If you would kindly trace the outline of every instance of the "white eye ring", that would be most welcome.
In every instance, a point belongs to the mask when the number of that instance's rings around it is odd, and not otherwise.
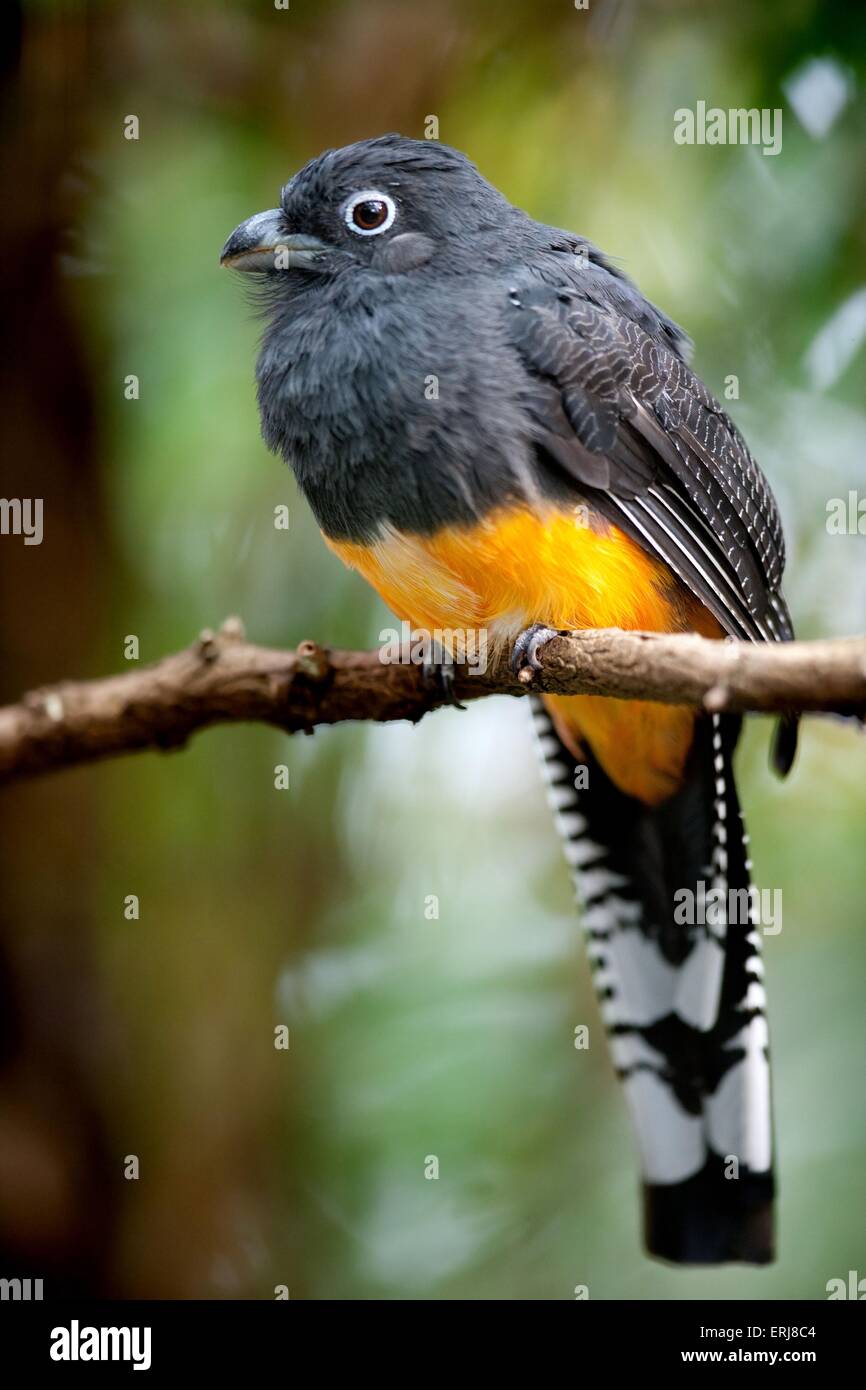
[[[383,233],[391,227],[395,219],[397,211],[395,202],[389,195],[373,189],[360,191],[352,196],[345,206],[343,215],[346,225],[354,234],[362,236],[375,236]],[[355,209],[364,202],[381,202],[387,207],[387,214],[383,222],[374,227],[368,228],[359,227],[353,220]]]

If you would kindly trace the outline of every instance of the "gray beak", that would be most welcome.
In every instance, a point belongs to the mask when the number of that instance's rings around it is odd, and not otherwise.
[[[220,255],[220,263],[234,270],[265,273],[274,271],[294,269],[316,270],[322,264],[330,247],[316,237],[286,232],[282,209],[272,209],[254,215],[238,226],[228,238]]]

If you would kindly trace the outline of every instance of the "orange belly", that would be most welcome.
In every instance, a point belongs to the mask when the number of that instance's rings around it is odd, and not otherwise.
[[[663,563],[653,558],[621,531],[578,507],[573,514],[553,509],[540,514],[528,509],[503,510],[466,529],[447,529],[427,538],[390,531],[369,546],[325,540],[345,563],[362,574],[399,618],[422,630],[485,630],[489,649],[508,643],[534,622],[564,630],[605,627],[659,631],[697,631],[716,638],[722,635],[719,624]],[[677,790],[692,739],[694,712],[685,707],[584,696],[546,698],[560,733],[579,760],[586,741],[609,776],[625,792],[655,805]]]

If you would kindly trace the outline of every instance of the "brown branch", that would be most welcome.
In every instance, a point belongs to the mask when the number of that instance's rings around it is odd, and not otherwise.
[[[247,643],[240,621],[230,618],[216,635],[206,631],[191,648],[127,673],[93,681],[67,682],[29,693],[17,704],[0,708],[0,782],[139,750],[177,748],[198,730],[217,723],[258,721],[291,733],[346,720],[417,720],[446,701],[441,691],[428,685],[418,664],[384,664],[378,652],[331,651],[305,641],[296,650],[276,651]],[[778,645],[711,641],[701,637],[595,630],[554,638],[541,649],[542,672],[534,678],[513,676],[503,652],[484,673],[455,666],[453,693],[462,702],[493,693],[522,694],[534,689],[563,694],[590,694],[700,706],[713,710],[771,712],[804,711],[866,715],[866,638],[852,638]]]

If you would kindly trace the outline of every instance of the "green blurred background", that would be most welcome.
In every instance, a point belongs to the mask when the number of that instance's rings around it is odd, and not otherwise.
[[[766,1270],[677,1271],[646,1260],[640,1249],[636,1166],[622,1100],[607,1056],[564,867],[540,786],[524,704],[502,698],[435,715],[417,728],[342,726],[290,741],[259,726],[208,731],[180,754],[136,756],[3,791],[0,810],[0,1274],[45,1277],[48,1290],[128,1297],[271,1297],[280,1283],[296,1298],[570,1299],[579,1283],[595,1298],[824,1298],[826,1281],[864,1267],[864,1046],[866,765],[860,736],[832,722],[808,721],[795,774],[781,786],[766,771],[767,723],[750,723],[738,763],[759,885],[783,889],[784,930],[766,941],[781,1183],[779,1262]],[[290,172],[324,148],[392,130],[421,137],[426,116],[518,205],[596,241],[696,338],[696,367],[718,395],[735,373],[740,395],[728,404],[777,490],[789,540],[788,596],[802,637],[865,630],[866,537],[827,534],[826,501],[866,487],[863,344],[866,333],[866,28],[863,9],[808,0],[742,5],[592,0],[586,13],[564,0],[290,3],[31,3],[4,11],[9,44],[3,105],[4,495],[45,497],[45,543],[0,540],[2,699],[44,681],[121,670],[128,633],[151,661],[236,612],[257,642],[373,645],[389,619],[382,604],[326,551],[286,469],[260,443],[252,377],[258,326],[236,282],[216,265],[224,236],[250,212],[272,205]],[[783,108],[783,150],[675,145],[673,111],[696,104]],[[575,1052],[573,1028],[586,1022],[593,1045]],[[291,789],[274,789],[274,766],[289,764]],[[124,898],[140,895],[140,920],[124,920]],[[291,506],[290,531],[273,528],[278,504]],[[291,1027],[290,1051],[273,1048],[279,1023]],[[124,399],[126,375],[140,377],[140,399]],[[128,114],[139,116],[140,139],[123,138]],[[139,1156],[140,1179],[123,1178],[128,1154]]]

